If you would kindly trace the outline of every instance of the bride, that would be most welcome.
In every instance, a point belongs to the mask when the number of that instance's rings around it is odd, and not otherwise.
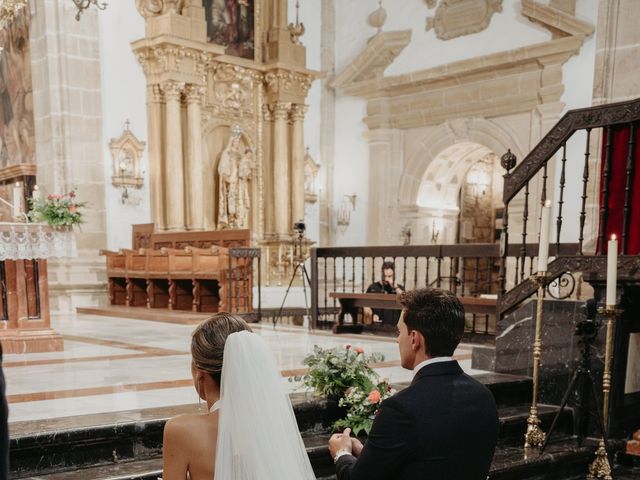
[[[200,398],[206,402],[208,413],[183,415],[172,418],[166,423],[163,442],[163,480],[170,480],[316,480],[299,432],[293,410],[273,354],[260,336],[253,333],[245,321],[229,313],[219,313],[204,321],[193,333],[191,346],[192,360],[191,368],[195,388]]]

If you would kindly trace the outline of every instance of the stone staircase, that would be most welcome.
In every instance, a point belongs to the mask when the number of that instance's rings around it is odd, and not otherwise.
[[[46,422],[29,422],[12,424],[11,455],[11,478],[39,480],[155,480],[162,475],[161,449],[163,428],[166,419],[176,414],[195,411],[193,404],[177,407],[130,412],[120,412],[116,415],[110,414],[73,418],[73,428],[64,426],[71,424],[69,419]],[[586,467],[592,459],[595,445],[592,441],[580,447],[572,436],[572,415],[569,410],[563,414],[548,450],[542,456],[536,451],[526,455],[522,447],[531,390],[531,379],[524,377],[496,374],[486,374],[476,377],[491,389],[499,406],[500,426],[500,438],[491,469],[490,480],[531,479],[547,479],[552,480],[585,478]],[[294,394],[291,399],[309,456],[318,479],[334,479],[333,463],[326,446],[331,424],[341,414],[336,404],[302,394]],[[548,428],[558,407],[541,405],[539,414],[544,430]],[[622,480],[637,478],[640,470],[632,465],[620,468],[615,478]]]

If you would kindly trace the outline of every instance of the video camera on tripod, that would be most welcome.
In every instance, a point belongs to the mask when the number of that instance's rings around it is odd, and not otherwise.
[[[577,322],[575,327],[574,334],[579,337],[581,342],[587,344],[592,344],[597,337],[601,324],[597,319],[597,302],[593,298],[586,301],[584,305],[581,307],[584,315],[584,318]]]
[[[279,311],[273,322],[275,327],[282,314],[285,302],[299,269],[301,278],[306,313],[308,318],[310,318],[309,304],[307,300],[307,285],[311,290],[311,282],[309,274],[304,263],[304,250],[303,245],[305,238],[306,225],[301,219],[293,224],[294,239],[293,237],[294,260],[293,265],[294,267],[290,281],[286,291]]]

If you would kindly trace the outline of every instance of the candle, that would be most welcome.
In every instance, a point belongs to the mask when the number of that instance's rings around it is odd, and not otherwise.
[[[32,199],[34,203],[39,201],[40,199],[40,193],[38,185],[35,185],[32,192]]]
[[[13,188],[13,208],[12,212],[14,217],[20,216],[21,211],[21,207],[22,189],[19,182],[17,182]]]
[[[618,243],[616,235],[614,233],[608,243],[607,256],[607,274],[606,297],[606,307],[614,307],[616,304],[617,271],[617,265]]]
[[[549,242],[551,207],[551,201],[548,199],[542,209],[539,246],[538,261],[538,273],[547,271],[548,260]]]

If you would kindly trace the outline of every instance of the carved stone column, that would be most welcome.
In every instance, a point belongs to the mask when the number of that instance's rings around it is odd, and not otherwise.
[[[275,230],[277,234],[288,234],[291,229],[291,220],[289,162],[288,153],[287,122],[291,105],[290,103],[276,103],[274,110],[273,159],[274,169],[274,199],[276,216],[275,219]]]
[[[291,191],[292,221],[304,220],[304,129],[304,117],[307,110],[306,106],[297,104],[292,106],[291,113],[292,130],[291,153]]]
[[[166,230],[183,230],[185,226],[184,209],[184,184],[181,112],[181,94],[184,89],[185,84],[181,82],[169,81],[163,84],[166,103],[166,128],[165,133],[166,157],[165,184]]]
[[[203,178],[202,139],[201,112],[201,104],[205,91],[204,87],[197,85],[189,85],[186,90],[187,106],[187,156],[185,164],[185,183],[187,187],[186,226],[188,230],[202,230],[204,226],[204,213],[203,209],[204,203]]]
[[[162,91],[159,85],[148,85],[147,90],[147,109],[149,161],[150,165],[149,172],[150,176],[152,220],[157,230],[163,230],[166,228],[164,200],[163,196],[164,184],[164,168],[162,154],[163,128],[163,105],[164,99]]]

